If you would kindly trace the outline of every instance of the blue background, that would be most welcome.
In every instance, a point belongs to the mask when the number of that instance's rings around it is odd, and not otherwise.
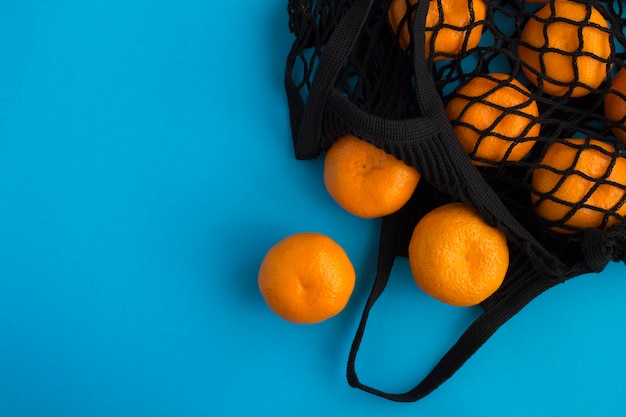
[[[296,161],[291,147],[287,107],[282,85],[285,58],[292,39],[287,27],[286,0],[252,0],[244,3],[190,0],[161,1],[58,1],[4,0],[0,4],[0,416],[382,416],[606,416],[626,413],[626,283],[623,264],[611,264],[604,272],[576,278],[543,294],[503,327],[453,378],[424,400],[411,404],[393,403],[349,387],[344,377],[347,353],[373,278],[379,221],[354,218],[339,209],[323,189],[321,160]],[[395,265],[390,286],[374,310],[356,367],[363,382],[396,392],[408,389],[422,378],[477,314],[478,310],[453,308],[430,299],[415,287],[404,259]],[[256,273],[264,253],[283,236],[300,231],[325,232],[345,248],[359,273],[356,289],[345,311],[319,325],[301,326],[288,323],[270,313],[257,290]]]

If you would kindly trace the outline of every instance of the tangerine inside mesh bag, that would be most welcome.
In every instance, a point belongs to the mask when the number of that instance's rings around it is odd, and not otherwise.
[[[376,280],[355,337],[348,362],[348,381],[351,385],[395,401],[415,401],[427,395],[450,377],[500,326],[543,291],[574,276],[602,270],[610,261],[626,261],[626,44],[624,7],[621,1],[556,0],[537,4],[521,0],[288,0],[289,26],[295,37],[287,62],[285,79],[296,159],[316,158],[340,137],[350,133],[379,147],[418,169],[423,178],[410,201],[399,211],[382,220]],[[433,208],[451,201],[463,201],[475,207],[488,223],[504,231],[510,246],[511,262],[503,286],[480,305],[484,311],[418,385],[405,393],[388,393],[360,383],[354,365],[371,307],[383,292],[396,256],[406,256],[411,233],[418,220]]]

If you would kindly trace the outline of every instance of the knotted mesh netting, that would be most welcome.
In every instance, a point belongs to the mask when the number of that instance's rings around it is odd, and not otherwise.
[[[386,121],[408,121],[425,116],[436,119],[441,115],[426,114],[417,78],[428,75],[443,105],[449,125],[478,172],[512,215],[550,252],[572,262],[580,258],[582,230],[592,227],[601,230],[624,223],[626,212],[626,172],[624,146],[619,137],[626,139],[624,123],[626,82],[613,83],[625,63],[624,7],[621,1],[556,1],[534,4],[521,0],[479,0],[461,1],[431,0],[423,28],[415,24],[416,0],[375,0],[345,57],[326,81],[314,84],[314,78],[328,48],[337,49],[328,43],[341,20],[359,2],[352,0],[290,0],[290,27],[296,36],[287,73],[306,104],[311,94],[317,106],[316,126],[307,125],[317,132],[293,132],[309,137],[298,151],[299,158],[312,158],[327,149],[334,140],[347,133],[356,133],[420,169],[430,171],[411,152],[408,145],[396,146],[399,138],[373,138],[370,132],[355,132],[353,117],[348,122],[338,109],[345,109],[344,98],[365,114]],[[455,195],[455,182],[464,179],[430,175],[430,179],[439,190]],[[425,46],[414,45],[417,32]],[[412,125],[407,124],[395,130],[410,129]]]

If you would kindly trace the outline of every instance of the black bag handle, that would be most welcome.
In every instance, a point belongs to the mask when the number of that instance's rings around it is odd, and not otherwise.
[[[507,321],[538,295],[560,282],[550,277],[540,275],[526,257],[518,252],[512,255],[509,272],[505,282],[498,292],[498,296],[484,304],[485,310],[467,329],[427,375],[414,388],[402,393],[389,393],[365,384],[360,381],[356,372],[355,364],[366,326],[370,311],[384,291],[389,279],[396,256],[404,250],[400,245],[404,242],[407,226],[412,223],[407,220],[408,212],[404,209],[384,218],[381,227],[377,273],[372,289],[363,311],[350,351],[347,366],[347,380],[351,386],[381,397],[398,402],[413,402],[425,397],[446,381]]]
[[[370,311],[385,289],[391,273],[395,258],[404,253],[416,215],[415,197],[403,209],[383,219],[379,244],[379,253],[376,278],[362,315],[349,355],[347,367],[347,378],[350,385],[370,393],[398,402],[413,402],[425,397],[455,374],[499,328],[531,301],[545,291],[561,282],[553,277],[539,273],[533,263],[520,251],[512,252],[508,272],[502,287],[491,297],[482,304],[484,311],[466,330],[426,376],[414,388],[402,393],[389,393],[362,383],[356,374],[355,363],[365,330]],[[585,229],[584,250],[589,267],[588,272],[600,272],[611,261],[620,261],[626,264],[626,223],[617,224],[605,231],[594,229]],[[418,211],[429,211],[428,207],[419,207]]]

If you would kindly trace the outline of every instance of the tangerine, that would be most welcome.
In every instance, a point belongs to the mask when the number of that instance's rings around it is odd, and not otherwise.
[[[521,33],[518,53],[523,63],[522,70],[529,80],[536,86],[542,88],[545,93],[556,96],[580,97],[586,95],[601,84],[610,70],[611,38],[608,30],[609,26],[606,20],[596,8],[588,4],[567,0],[556,0],[536,11],[526,23]]]
[[[471,157],[474,165],[492,165],[496,162],[504,161],[518,161],[524,158],[537,141],[528,138],[536,137],[540,131],[540,125],[536,120],[539,115],[538,106],[528,90],[518,81],[509,75],[497,73],[476,76],[459,88],[446,106],[446,113],[453,126],[453,131],[464,149]]]
[[[274,313],[290,322],[304,324],[318,323],[336,315],[344,309],[347,304],[355,286],[356,275],[352,264],[342,247],[329,237],[319,233],[298,233],[286,237],[271,248],[266,254],[261,264],[258,274],[258,285],[265,302]]]
[[[531,199],[536,214],[556,225],[550,228],[557,233],[571,234],[586,228],[605,228],[623,220],[626,214],[626,159],[611,145],[596,139],[586,139],[576,138],[554,143],[550,145],[537,168],[533,171],[531,180],[532,186]]]
[[[413,232],[408,251],[410,267],[415,282],[424,292],[445,303],[456,306],[470,306],[478,304],[494,293],[501,285],[507,272],[509,261],[509,252],[505,234],[500,230],[487,224],[475,208],[463,203],[456,202],[443,205],[427,213],[417,224]]]
[[[480,22],[486,19],[486,7],[483,0],[430,0],[426,19],[425,32],[426,59],[434,54],[434,61],[449,60],[453,59],[460,53],[477,47],[482,36],[483,26]],[[409,47],[411,36],[409,26],[407,15],[408,8],[417,4],[419,0],[393,0],[388,11],[388,19],[394,31],[399,37],[400,46],[406,51]]]
[[[335,141],[327,151],[324,162],[324,182],[328,192],[335,201],[348,212],[363,218],[372,218],[384,216],[397,211],[410,199],[420,179],[420,174],[415,168],[406,164],[394,156],[375,146],[352,135],[346,135]]]

